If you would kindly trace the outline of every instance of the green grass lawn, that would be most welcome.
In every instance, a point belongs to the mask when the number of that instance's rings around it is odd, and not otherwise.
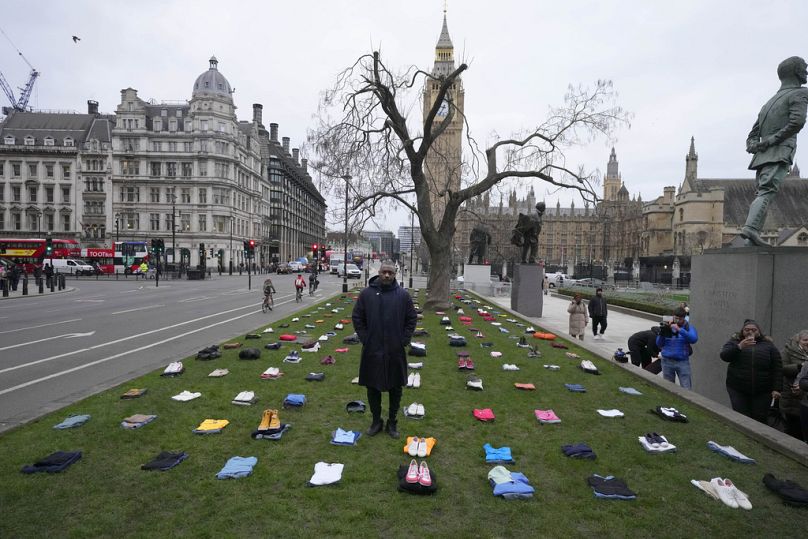
[[[568,342],[569,350],[553,349],[547,341],[528,340],[538,345],[544,357],[530,360],[511,337],[524,331],[501,316],[501,323],[512,332],[505,335],[473,313],[474,323],[486,336],[479,340],[449,312],[456,331],[468,337],[468,350],[484,383],[484,392],[466,390],[466,373],[457,371],[455,353],[435,313],[425,313],[428,355],[424,360],[421,389],[405,389],[403,403],[424,403],[427,417],[421,421],[399,418],[402,440],[363,436],[355,448],[330,445],[330,434],[336,427],[365,431],[370,415],[345,413],[346,402],[366,398],[364,388],[349,383],[358,373],[360,346],[352,345],[349,353],[333,353],[353,327],[348,325],[318,353],[303,353],[300,365],[281,363],[291,346],[263,353],[258,361],[239,360],[235,349],[212,361],[185,360],[186,373],[167,379],[155,372],[69,406],[0,437],[0,537],[234,537],[299,536],[476,537],[480,536],[723,537],[793,536],[802,534],[808,525],[808,510],[787,507],[760,482],[766,471],[808,486],[807,469],[753,440],[701,410]],[[396,469],[410,460],[402,450],[407,435],[433,436],[438,442],[427,462],[437,478],[438,493],[422,498],[397,491]],[[533,499],[509,501],[493,497],[482,445],[511,446],[516,463],[507,469],[524,473],[536,489]],[[244,340],[246,347],[274,341],[280,332],[298,330],[320,318],[325,321],[310,333],[314,338],[331,329],[339,318],[350,318],[352,303],[339,296],[300,312],[311,315],[259,340]],[[251,440],[250,433],[258,426],[263,408],[280,408],[283,397],[290,392],[306,393],[309,403],[300,410],[281,410],[281,420],[293,425],[280,441]],[[729,477],[750,496],[754,510],[730,509],[690,485],[691,478]],[[584,480],[592,473],[622,477],[637,494],[637,501],[597,500]],[[56,450],[82,450],[83,458],[64,473],[24,475],[18,469]],[[220,481],[215,476],[229,457],[256,456],[259,462],[250,478]],[[342,482],[315,488],[305,486],[317,461],[345,463]],[[162,450],[186,450],[190,458],[168,472],[144,472],[139,467]],[[663,434],[679,448],[674,454],[646,454],[636,439],[647,431]],[[706,449],[707,440],[733,446],[758,460],[754,465],[738,464]],[[572,460],[561,454],[561,444],[588,442],[598,455],[595,461]],[[232,423],[219,435],[199,436],[191,432],[204,418],[227,419]],[[687,424],[665,422],[648,411],[657,405],[674,406],[691,418]],[[51,428],[70,413],[89,413],[93,417],[84,427],[60,432]],[[134,413],[156,413],[159,419],[139,430],[124,430],[119,421]],[[562,424],[540,426],[532,416],[535,408],[554,408]],[[579,361],[564,356],[568,350],[594,361],[603,375],[589,375],[577,368]],[[248,408],[230,402],[241,390],[256,390],[260,402]],[[472,409],[492,407],[497,420],[483,424],[472,417]],[[185,404],[169,398],[185,389],[202,392],[202,397]],[[126,401],[118,396],[131,387],[149,388],[144,398]],[[626,414],[624,419],[607,419],[596,414],[596,408],[618,408]],[[286,374],[277,381],[258,378],[268,366],[278,366]],[[325,371],[324,382],[305,382],[306,372]],[[513,382],[533,382],[538,390],[528,393],[514,388]],[[583,383],[588,393],[570,393],[563,383]],[[227,367],[231,374],[223,378],[208,378],[211,370]],[[618,392],[618,386],[633,386],[644,395],[631,396]],[[319,359],[330,353],[338,359],[334,366],[320,366]],[[501,371],[502,363],[517,363],[520,372]],[[562,366],[559,372],[542,368],[545,362]],[[489,350],[503,351],[503,358],[491,359]],[[482,340],[495,342],[493,349],[478,346]]]

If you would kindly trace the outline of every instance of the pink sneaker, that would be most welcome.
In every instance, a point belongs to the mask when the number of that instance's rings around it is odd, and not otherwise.
[[[417,482],[423,486],[427,487],[432,485],[431,476],[427,465],[425,461],[421,461]]]
[[[412,459],[408,469],[408,471],[405,477],[405,481],[408,483],[419,483],[419,471],[418,464],[415,459]]]

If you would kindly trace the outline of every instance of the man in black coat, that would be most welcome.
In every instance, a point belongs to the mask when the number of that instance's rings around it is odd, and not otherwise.
[[[395,265],[386,262],[381,265],[378,275],[370,279],[368,287],[361,292],[352,312],[352,322],[363,346],[360,363],[359,384],[366,387],[369,406],[372,414],[372,423],[366,433],[371,437],[382,431],[381,392],[389,392],[389,406],[386,430],[391,437],[398,438],[397,423],[397,413],[407,379],[407,368],[405,348],[409,343],[416,326],[417,316],[410,294],[399,286],[395,278]]]
[[[602,288],[597,288],[595,296],[591,298],[588,304],[588,309],[589,315],[592,321],[592,328],[595,339],[604,339],[603,335],[607,326],[607,316],[608,312],[606,300],[603,296],[603,292]],[[598,333],[598,326],[600,326],[600,333]]]

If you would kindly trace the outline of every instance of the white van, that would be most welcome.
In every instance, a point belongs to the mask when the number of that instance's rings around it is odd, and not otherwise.
[[[56,273],[65,273],[79,275],[91,275],[95,273],[93,266],[81,260],[66,258],[68,259],[52,259],[54,260],[46,259],[45,264],[52,262],[54,271]]]
[[[569,275],[558,272],[557,273],[547,274],[548,282],[550,288],[560,288],[564,286],[565,282],[570,281]]]

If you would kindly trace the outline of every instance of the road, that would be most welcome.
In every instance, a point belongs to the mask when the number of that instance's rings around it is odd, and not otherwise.
[[[301,304],[294,301],[293,275],[271,275],[276,289],[275,310],[264,315],[261,310],[263,275],[252,276],[252,291],[245,276],[222,276],[203,281],[162,280],[157,288],[153,280],[122,280],[118,281],[70,280],[67,285],[75,288],[73,292],[0,301],[0,432],[165,365],[194,354],[201,348],[230,339],[292,313],[341,290],[342,280],[335,276],[321,275],[319,289],[313,298],[306,293]]]

